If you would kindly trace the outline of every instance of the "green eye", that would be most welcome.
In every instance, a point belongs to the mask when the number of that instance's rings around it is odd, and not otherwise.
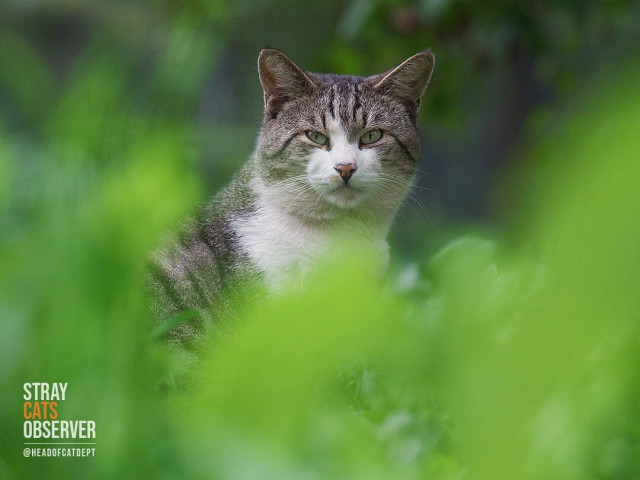
[[[378,141],[379,141],[382,136],[382,131],[379,129],[374,129],[366,133],[360,138],[360,142],[365,145],[373,144],[374,143]]]
[[[319,132],[309,130],[305,132],[306,136],[313,142],[320,145],[329,145],[329,141],[328,137]]]

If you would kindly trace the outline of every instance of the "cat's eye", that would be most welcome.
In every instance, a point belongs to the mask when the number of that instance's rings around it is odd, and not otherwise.
[[[307,130],[305,133],[307,137],[308,138],[313,142],[320,145],[329,145],[329,138],[321,133],[316,131]]]
[[[381,139],[382,135],[382,131],[379,129],[374,129],[369,131],[362,136],[360,137],[360,141],[363,145],[367,145],[375,143]]]

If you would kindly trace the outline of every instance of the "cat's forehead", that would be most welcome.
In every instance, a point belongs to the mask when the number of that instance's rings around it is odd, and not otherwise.
[[[321,87],[334,86],[340,85],[344,87],[349,85],[362,84],[367,82],[367,78],[358,76],[333,74],[315,73],[309,73],[309,76],[311,76],[315,84]]]
[[[361,77],[345,75],[319,74],[311,74],[317,88],[312,98],[313,108],[308,112],[309,116],[322,117],[324,124],[341,125],[343,129],[349,129],[355,126],[361,128],[380,116],[388,106],[389,100],[375,90],[366,77]]]
[[[347,97],[357,95],[373,96],[375,93],[371,85],[365,77],[360,77],[344,75],[320,74],[315,74],[314,79],[317,86],[317,94],[320,96],[332,96]]]

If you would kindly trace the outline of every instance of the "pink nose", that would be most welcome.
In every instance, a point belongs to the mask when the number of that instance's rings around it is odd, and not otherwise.
[[[338,172],[345,183],[346,184],[356,170],[357,168],[355,164],[351,163],[347,164],[339,164],[333,168]]]

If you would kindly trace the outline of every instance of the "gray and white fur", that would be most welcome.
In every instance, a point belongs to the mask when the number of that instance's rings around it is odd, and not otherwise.
[[[304,71],[277,49],[263,49],[258,58],[259,76],[264,92],[264,117],[254,153],[228,186],[213,198],[166,247],[154,252],[150,283],[154,297],[153,305],[158,322],[163,322],[187,309],[198,309],[198,317],[173,329],[165,336],[170,344],[197,352],[207,337],[232,316],[237,299],[253,291],[275,292],[296,285],[327,249],[336,235],[349,235],[358,247],[373,249],[382,266],[389,259],[386,237],[392,221],[413,183],[420,148],[416,119],[421,97],[427,86],[434,66],[434,55],[429,51],[418,53],[389,71],[369,77],[317,74]]]

